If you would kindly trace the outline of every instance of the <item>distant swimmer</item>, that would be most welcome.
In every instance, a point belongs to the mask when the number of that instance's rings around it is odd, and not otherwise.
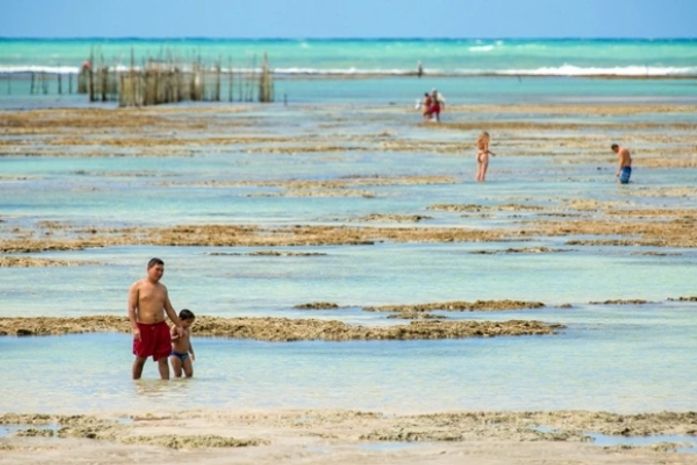
[[[418,61],[417,66],[417,75],[420,79],[423,76],[424,72],[424,70],[421,61]]]
[[[632,159],[629,150],[616,144],[611,144],[611,149],[618,157],[618,167],[616,172],[616,176],[621,184],[628,184],[632,171],[631,164],[632,166]]]

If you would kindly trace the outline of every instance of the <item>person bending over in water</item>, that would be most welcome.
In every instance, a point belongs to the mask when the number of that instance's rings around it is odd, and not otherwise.
[[[181,327],[173,326],[171,330],[171,335],[172,343],[170,359],[174,376],[178,378],[182,376],[182,370],[187,378],[193,377],[193,361],[195,361],[195,354],[190,340],[191,332],[191,328],[195,319],[193,312],[187,309],[183,309],[179,314],[179,318],[181,322]]]
[[[490,137],[489,132],[483,131],[477,139],[477,154],[476,158],[477,164],[477,170],[475,178],[477,182],[484,182],[488,167],[489,159],[489,155],[495,156],[495,154],[489,150]]]
[[[630,153],[628,149],[622,147],[615,143],[611,145],[611,149],[618,157],[618,167],[616,172],[616,176],[621,184],[628,184],[631,174],[632,170],[631,166],[632,160]]]

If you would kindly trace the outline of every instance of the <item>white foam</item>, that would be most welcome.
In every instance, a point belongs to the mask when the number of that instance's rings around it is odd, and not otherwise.
[[[285,75],[334,75],[338,76],[351,75],[373,75],[377,76],[394,75],[407,75],[416,73],[417,69],[359,69],[354,67],[348,68],[329,68],[325,69],[311,68],[292,67],[288,68],[274,68],[273,70],[274,74]],[[424,71],[430,73],[432,70],[426,70]]]
[[[75,74],[79,72],[79,67],[71,66],[52,66],[30,65],[7,65],[5,66],[0,66],[0,73],[3,74],[28,73],[39,73],[64,74]]]
[[[533,69],[518,69],[500,70],[493,73],[499,75],[549,76],[602,76],[635,77],[690,76],[697,75],[697,67],[669,67],[637,66],[611,67],[604,68],[594,67],[582,67],[566,64],[559,67],[544,67]]]
[[[548,76],[572,76],[585,77],[602,76],[625,77],[697,77],[697,67],[670,67],[633,65],[621,67],[583,67],[567,64],[556,67],[550,67],[507,69],[460,69],[448,70],[432,68],[424,69],[424,74],[431,76]],[[282,76],[407,76],[416,74],[417,69],[383,68],[376,68],[372,69],[351,67],[341,68],[282,67],[272,69],[273,74]],[[0,66],[0,74],[40,73],[61,74],[77,74],[81,68],[74,66],[12,65]],[[250,68],[233,68],[234,73],[261,73],[261,68]],[[120,64],[109,68],[119,72],[126,72],[130,70],[130,66]],[[496,45],[470,46],[470,49],[478,48],[483,52],[492,50]],[[191,65],[183,65],[179,67],[183,71],[191,71]],[[229,68],[222,67],[220,71],[224,73],[231,72]],[[137,65],[134,70],[141,70]],[[213,71],[212,67],[207,71]]]
[[[471,52],[488,52],[494,50],[495,46],[493,45],[479,45],[475,46],[472,46],[467,49]]]

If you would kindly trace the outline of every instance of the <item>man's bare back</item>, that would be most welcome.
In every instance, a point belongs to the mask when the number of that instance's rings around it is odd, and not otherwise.
[[[630,153],[628,149],[621,147],[620,146],[618,153],[617,152],[619,165],[620,168],[627,167],[631,167],[632,161]]]

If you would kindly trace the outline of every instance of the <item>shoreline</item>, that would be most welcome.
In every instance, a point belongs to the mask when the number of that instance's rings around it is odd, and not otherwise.
[[[422,463],[451,464],[467,459],[467,463],[478,464],[506,463],[519,464],[537,463],[544,456],[546,462],[584,464],[652,463],[697,464],[697,454],[676,452],[690,440],[694,448],[697,412],[673,412],[622,414],[586,411],[514,412],[457,411],[422,414],[393,414],[347,410],[309,410],[223,411],[197,410],[159,413],[135,412],[112,414],[0,414],[0,427],[12,426],[12,432],[0,438],[1,464],[43,463],[51,457],[61,457],[61,463],[80,463],[87,458],[94,464],[117,464],[146,459],[150,463],[246,463],[318,464],[326,462],[327,453],[336,464],[375,463],[387,464]],[[648,438],[643,446],[629,445],[634,437]]]
[[[552,237],[567,238],[565,246],[601,245],[631,245],[661,247],[678,247],[690,249],[697,247],[697,237],[693,232],[697,219],[697,209],[636,209],[616,208],[595,203],[597,210],[591,211],[582,205],[563,211],[558,207],[539,210],[525,205],[496,207],[506,215],[511,223],[488,228],[483,224],[473,227],[465,224],[431,225],[419,218],[418,226],[405,226],[399,221],[396,225],[374,226],[348,226],[342,223],[330,223],[321,225],[301,224],[274,227],[255,224],[184,224],[167,227],[82,227],[63,223],[37,224],[32,228],[9,227],[0,221],[0,254],[23,254],[15,258],[4,257],[0,266],[15,267],[41,263],[38,257],[28,257],[24,254],[52,251],[82,250],[92,248],[145,245],[158,246],[245,247],[280,247],[340,245],[344,246],[373,245],[380,243],[501,243],[513,241],[523,242]],[[432,210],[440,210],[453,217],[488,219],[487,213],[480,213],[490,207],[479,207],[468,204],[435,205]],[[536,251],[554,253],[555,249],[549,248]],[[419,212],[414,212],[412,218],[418,218]],[[44,262],[48,265],[56,265],[61,263]],[[531,212],[529,216],[519,215]]]

